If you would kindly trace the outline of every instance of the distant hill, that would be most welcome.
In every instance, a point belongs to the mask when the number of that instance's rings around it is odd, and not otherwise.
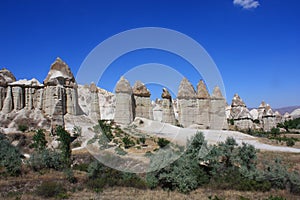
[[[272,110],[277,111],[282,114],[282,115],[286,113],[286,112],[291,113],[295,110],[299,108],[300,108],[300,106],[288,106],[290,107],[285,107],[274,109]]]

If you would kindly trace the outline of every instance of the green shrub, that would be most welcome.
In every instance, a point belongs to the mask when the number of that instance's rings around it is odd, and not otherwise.
[[[87,182],[87,187],[98,193],[103,191],[103,189],[106,183],[106,180],[99,178],[95,178],[97,179],[89,179]]]
[[[158,138],[157,144],[158,144],[160,148],[164,148],[166,146],[170,143],[170,141],[164,138]]]
[[[145,137],[141,137],[140,139],[139,137],[139,141],[143,144],[145,144],[146,140],[146,138]]]
[[[60,143],[59,147],[61,151],[61,156],[64,163],[65,167],[70,167],[71,163],[71,144],[72,140],[70,135],[63,127],[59,126],[56,129],[56,133],[58,137],[58,141],[60,141]]]
[[[50,181],[51,182],[44,182],[39,186],[36,189],[35,193],[39,196],[45,198],[50,198],[55,197],[57,198],[62,197],[66,197],[66,190],[62,184]]]
[[[271,130],[271,134],[275,137],[279,136],[280,134],[280,129],[278,128],[273,127]]]
[[[38,171],[42,169],[51,169],[60,170],[64,168],[63,164],[64,162],[61,157],[60,153],[57,152],[52,150],[46,149],[44,149],[44,150],[36,152],[33,153],[28,161],[28,165],[35,171]]]
[[[74,137],[81,137],[82,133],[82,128],[79,126],[77,126],[75,125],[72,130],[73,134],[74,132]]]
[[[159,182],[158,178],[155,176],[155,173],[147,173],[146,178],[146,183],[149,188],[152,189],[156,188],[158,186]]]
[[[123,144],[124,142],[124,146],[126,149],[131,147],[135,145],[135,142],[134,141],[130,139],[128,135],[127,135],[123,138],[122,139]]]
[[[75,177],[73,172],[72,169],[68,168],[64,170],[64,174],[65,174],[67,180],[71,183],[77,183],[77,181],[76,177]]]
[[[84,172],[88,172],[88,170],[89,164],[87,163],[80,163],[82,164],[77,164],[73,166],[73,170],[84,171]]]
[[[109,123],[105,120],[99,120],[98,122],[103,134],[106,136],[109,141],[111,141],[114,137],[112,134],[112,128],[110,124],[107,124]]]
[[[7,174],[14,176],[20,175],[21,173],[22,162],[21,159],[21,154],[19,150],[16,146],[11,145],[7,138],[2,134],[0,132],[0,168],[3,167],[4,167]]]
[[[117,154],[122,156],[127,154],[127,152],[122,149],[123,148],[117,147],[116,146],[115,151]]]
[[[22,125],[24,124],[18,126],[18,130],[24,133],[24,132],[28,130],[28,126],[26,125]]]
[[[39,151],[44,150],[46,147],[47,141],[45,137],[44,131],[41,129],[39,129],[39,131],[38,129],[33,137],[33,144],[30,146],[32,147]]]
[[[286,145],[289,146],[294,146],[295,144],[294,140],[292,138],[288,138],[286,142]]]

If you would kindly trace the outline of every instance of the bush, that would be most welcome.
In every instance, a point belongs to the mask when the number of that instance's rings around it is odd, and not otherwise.
[[[278,137],[276,136],[280,135],[280,129],[278,128],[273,127],[271,130],[271,134],[275,137]]]
[[[131,147],[135,145],[135,142],[134,141],[130,139],[128,135],[127,135],[123,138],[122,139],[122,140],[124,144],[124,146],[126,149]]]
[[[159,182],[158,178],[155,176],[155,173],[148,173],[146,176],[146,183],[149,188],[152,189],[156,188],[158,186]]]
[[[72,169],[68,168],[64,170],[64,174],[65,174],[67,180],[71,183],[77,183],[77,181],[76,177],[75,177],[73,172]]]
[[[289,146],[294,146],[295,144],[294,140],[292,138],[288,138],[286,142],[286,145]]]
[[[146,138],[145,137],[141,137],[140,139],[139,137],[139,141],[143,144],[145,144],[146,140]]]
[[[75,125],[72,130],[73,134],[74,132],[74,137],[81,137],[82,133],[82,128],[79,126],[77,126]]]
[[[35,152],[33,153],[28,161],[29,166],[35,171],[38,171],[42,169],[51,169],[60,170],[64,168],[63,163],[64,162],[62,159],[61,155],[57,152],[52,150],[44,149],[44,150],[37,152]]]
[[[56,198],[61,197],[67,197],[66,190],[63,186],[62,184],[50,181],[51,182],[44,182],[39,186],[35,189],[37,190],[35,191],[38,196],[45,198],[49,198],[56,197]]]
[[[122,149],[123,148],[117,147],[116,146],[115,151],[117,154],[122,156],[127,154],[127,152]]]
[[[59,126],[56,129],[56,133],[58,137],[58,141],[60,141],[60,143],[59,147],[61,151],[61,155],[63,163],[65,166],[66,167],[70,167],[71,163],[71,144],[72,140],[70,135],[63,127]]]
[[[14,146],[10,144],[10,143],[4,135],[0,133],[0,167],[4,167],[6,171],[7,174],[14,176],[20,175],[21,173],[22,162],[21,159],[21,154],[18,149]]]
[[[18,128],[18,130],[24,133],[24,132],[28,130],[28,126],[24,125],[19,125]]]
[[[107,186],[111,187],[114,186],[129,187],[133,187],[137,188],[142,189],[146,188],[146,183],[140,177],[135,174],[121,172],[105,166],[98,162],[99,161],[94,161],[89,165],[88,170],[88,177],[89,179],[88,184],[90,188],[96,190],[94,189],[102,190],[103,187]]]
[[[30,146],[32,147],[39,151],[44,150],[46,147],[47,141],[45,137],[45,135],[42,129],[39,129],[39,131],[38,129],[33,137],[33,144]]]
[[[164,138],[158,138],[157,144],[158,144],[160,148],[164,148],[166,146],[170,143],[170,141]]]
[[[101,129],[103,134],[106,136],[109,141],[111,141],[114,137],[112,134],[112,129],[111,125],[107,124],[107,121],[105,120],[99,120],[98,123]]]
[[[73,170],[84,171],[84,172],[88,172],[88,170],[89,164],[87,163],[80,163],[82,164],[78,164],[74,165]]]

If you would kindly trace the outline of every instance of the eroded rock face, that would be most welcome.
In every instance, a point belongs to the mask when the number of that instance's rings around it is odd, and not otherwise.
[[[13,109],[13,105],[12,90],[11,86],[8,86],[6,93],[6,98],[5,98],[3,103],[2,112],[6,114],[11,112]]]
[[[3,108],[5,111],[6,113],[11,111],[13,109],[9,107],[12,106],[11,107],[13,106],[8,102],[5,103],[6,106],[10,106],[5,108],[4,107],[4,102],[6,98],[7,94],[7,88],[8,84],[13,82],[17,80],[16,79],[14,75],[8,70],[4,68],[0,70],[0,112]],[[9,100],[10,99],[6,100],[9,101]]]
[[[167,89],[165,88],[163,88],[163,92],[161,96],[163,99],[170,99],[171,100],[172,99],[171,95]]]
[[[169,92],[166,88],[163,88],[163,92],[161,96],[162,96],[162,107],[161,105],[162,113],[162,119],[161,121],[165,123],[170,123],[168,124],[176,125],[176,122],[174,110],[172,102],[172,100],[171,96]]]
[[[177,99],[196,99],[196,94],[195,90],[193,86],[188,80],[189,79],[184,78],[183,79],[180,84],[179,87],[178,92]]]
[[[20,86],[14,86],[16,87],[12,87],[13,101],[14,108],[15,110],[19,110],[23,109],[24,105],[24,89]]]
[[[179,88],[177,97],[178,101],[178,118],[179,124],[183,126],[184,127],[188,127],[191,125],[196,123],[196,117],[198,113],[197,110],[197,106],[196,93],[191,83],[185,78],[181,81]]]
[[[219,88],[219,87],[216,86],[211,96],[210,118],[210,129],[217,130],[226,129],[228,128],[225,110],[226,108],[226,102]]]
[[[151,103],[150,96],[151,95],[149,91],[143,83],[139,81],[137,81],[134,85],[133,90],[134,100],[134,105],[135,117],[140,117],[150,119],[152,120],[153,118],[153,112]]]
[[[209,99],[210,97],[209,93],[208,92],[207,88],[203,80],[200,80],[197,86],[197,98],[200,99]]]
[[[84,86],[79,84],[78,89],[79,98],[78,96],[79,103],[79,107],[82,111],[81,112],[85,115],[86,115],[95,122],[100,119],[105,119],[110,120],[114,119],[115,109],[115,95],[100,88],[99,88],[94,84],[90,85],[92,86],[86,85]],[[101,111],[98,111],[97,104],[97,97],[99,101],[98,103],[100,110]],[[97,93],[98,97],[94,94]],[[99,118],[99,112],[101,116]],[[93,114],[91,113],[95,113],[95,115]]]
[[[93,83],[90,85],[91,101],[91,111],[90,116],[92,119],[99,120],[101,119],[100,111],[99,98],[98,94],[98,90],[97,86]]]
[[[262,119],[263,123],[263,127],[264,131],[271,131],[271,129],[277,125],[276,122],[276,117],[271,107],[269,106],[271,105],[266,104],[263,114]]]
[[[15,82],[16,80],[15,76],[8,70],[4,68],[0,70],[0,87],[6,87],[8,84],[9,83]]]
[[[68,65],[59,58],[58,57],[52,65],[51,64],[50,70],[44,82],[45,87],[43,97],[43,109],[46,115],[50,116],[52,120],[51,127],[52,125],[52,130],[57,126],[64,126],[64,116],[67,112],[72,115],[77,115],[79,109],[78,100],[77,85],[74,77]]]
[[[122,124],[130,124],[134,119],[135,118],[134,113],[134,109],[133,105],[134,99],[132,92],[132,89],[129,82],[123,77],[121,77],[116,86],[116,101],[115,122]]]
[[[58,83],[59,81],[61,85],[69,86],[73,86],[74,82],[75,84],[75,79],[68,65],[64,62],[58,57],[55,61],[51,66],[50,71],[49,71],[47,76],[44,81],[44,84],[47,85],[56,85],[60,84]]]
[[[200,80],[197,86],[197,101],[196,118],[195,123],[202,129],[206,129],[210,128],[210,105],[210,96],[208,92],[207,88],[203,80]]]
[[[150,97],[151,95],[150,91],[147,88],[141,81],[136,81],[134,85],[132,90],[134,95],[136,96],[145,97]]]
[[[230,116],[229,119],[233,119],[234,121],[234,125],[239,129],[245,130],[246,129],[253,128],[253,124],[252,120],[253,118],[246,106],[246,105],[243,100],[242,100],[238,94],[235,94],[232,100]]]

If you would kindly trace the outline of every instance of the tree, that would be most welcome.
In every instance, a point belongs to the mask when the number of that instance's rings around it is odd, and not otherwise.
[[[0,167],[4,167],[9,175],[16,176],[20,174],[21,174],[21,167],[22,163],[21,158],[21,154],[17,148],[17,147],[14,146],[10,144],[10,143],[4,135],[0,133]]]
[[[58,141],[60,141],[60,147],[62,159],[67,167],[70,167],[71,163],[71,145],[70,147],[72,140],[70,135],[62,126],[58,126],[56,129],[56,133],[58,137]]]
[[[45,149],[46,147],[47,141],[45,137],[45,135],[42,129],[38,129],[40,130],[37,130],[35,135],[33,137],[33,143],[32,145],[36,150],[41,151]]]

